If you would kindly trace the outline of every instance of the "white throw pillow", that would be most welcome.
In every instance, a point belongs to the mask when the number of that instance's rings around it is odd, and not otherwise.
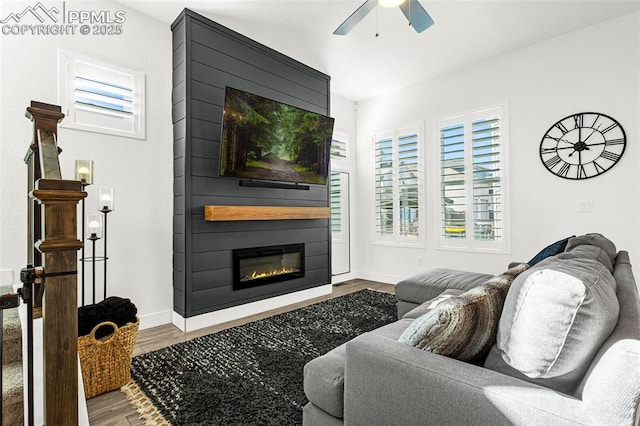
[[[551,378],[568,374],[586,372],[593,358],[602,344],[612,331],[617,321],[619,308],[615,293],[616,283],[608,268],[598,261],[590,259],[564,258],[560,256],[546,259],[534,267],[518,276],[512,285],[507,296],[500,321],[497,338],[497,347],[504,361],[529,378]]]

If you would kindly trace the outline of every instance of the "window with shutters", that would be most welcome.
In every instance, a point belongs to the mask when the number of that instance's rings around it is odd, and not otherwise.
[[[62,127],[141,139],[145,139],[145,91],[145,77],[143,73],[126,69],[67,51],[59,50],[59,101],[66,116],[61,125]]]
[[[439,216],[439,248],[502,251],[508,251],[508,195],[506,111],[504,106],[498,106],[453,117],[437,120],[436,127],[438,131],[439,149]]]
[[[421,141],[419,128],[413,127],[398,130],[376,133],[373,138],[374,150],[374,183],[375,187],[374,206],[375,219],[374,224],[374,241],[381,243],[422,244],[422,235],[419,224],[422,211],[420,203],[421,195],[421,178],[422,174],[420,149]]]

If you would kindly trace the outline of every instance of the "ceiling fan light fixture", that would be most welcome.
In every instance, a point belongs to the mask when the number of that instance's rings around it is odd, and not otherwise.
[[[390,8],[400,6],[406,0],[378,0],[378,4],[383,7]]]
[[[333,33],[335,35],[346,35],[364,18],[379,5],[385,7],[399,7],[414,30],[418,33],[420,33],[434,24],[433,20],[418,0],[386,0],[364,0],[366,1],[344,21]]]

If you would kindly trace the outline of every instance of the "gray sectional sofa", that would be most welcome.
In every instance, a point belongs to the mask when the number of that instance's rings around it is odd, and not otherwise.
[[[612,242],[597,233],[570,238],[561,253],[548,257],[515,277],[507,292],[489,352],[469,362],[436,354],[427,341],[426,350],[401,342],[414,322],[432,316],[446,304],[491,280],[491,275],[445,269],[437,269],[403,281],[397,284],[398,321],[358,337],[307,364],[304,370],[304,389],[309,401],[303,412],[303,425],[496,425],[509,424],[544,425],[638,425],[640,393],[640,302],[627,251],[617,251]]]

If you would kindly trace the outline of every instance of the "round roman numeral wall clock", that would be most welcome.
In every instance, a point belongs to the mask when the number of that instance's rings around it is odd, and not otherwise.
[[[590,178],[600,175],[613,167],[620,159],[625,151],[626,143],[626,135],[621,125],[613,118],[604,114],[592,112],[584,112],[568,116],[560,120],[549,128],[542,139],[540,146],[540,158],[545,167],[553,174],[563,178],[577,180]]]

